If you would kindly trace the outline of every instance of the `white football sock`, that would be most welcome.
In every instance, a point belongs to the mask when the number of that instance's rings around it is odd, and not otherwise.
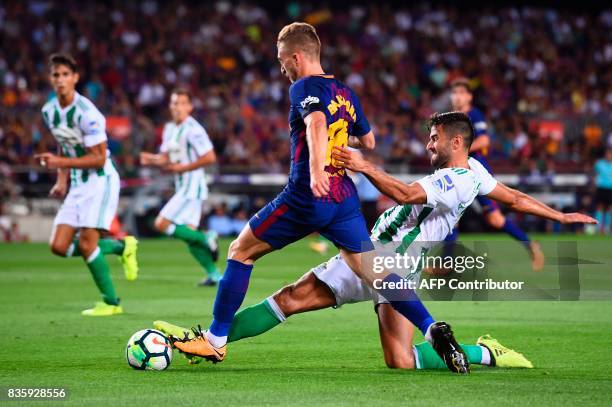
[[[491,365],[491,355],[489,349],[483,346],[479,345],[482,351],[481,365]]]
[[[226,345],[228,336],[217,336],[208,331],[205,332],[206,339],[210,342],[212,346],[216,348],[220,348]]]

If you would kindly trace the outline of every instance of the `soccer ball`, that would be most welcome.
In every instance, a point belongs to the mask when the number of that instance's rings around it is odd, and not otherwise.
[[[173,354],[170,341],[162,332],[152,329],[145,329],[134,333],[129,340],[126,347],[126,358],[129,365],[135,369],[142,370],[164,370],[169,366],[173,358]]]

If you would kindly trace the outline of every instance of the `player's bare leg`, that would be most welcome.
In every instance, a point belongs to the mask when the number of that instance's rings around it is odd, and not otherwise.
[[[51,235],[50,242],[49,242],[52,253],[58,256],[65,257],[69,256],[68,250],[73,242],[73,239],[77,231],[77,229],[71,226],[64,224],[59,224],[54,227]]]
[[[251,272],[255,261],[266,254],[275,250],[272,246],[256,237],[247,223],[236,239],[230,244],[226,271],[219,285],[213,313],[214,318],[210,330],[204,332],[199,329],[195,330],[195,338],[172,338],[175,347],[188,356],[198,356],[215,363],[222,361],[225,357],[227,339],[235,313],[241,305],[247,290]],[[215,335],[215,332],[223,332],[224,336]]]
[[[541,271],[544,266],[545,260],[540,244],[537,242],[529,241],[528,248],[532,261],[532,267],[533,271],[537,272]],[[485,214],[485,219],[488,224],[494,228],[500,230],[504,230],[504,226],[508,223],[506,218],[499,209],[495,209]]]
[[[408,369],[415,369],[415,364],[414,356],[412,349],[414,326],[404,317],[389,304],[384,303],[377,306],[380,339],[383,351],[385,363],[389,368]]]

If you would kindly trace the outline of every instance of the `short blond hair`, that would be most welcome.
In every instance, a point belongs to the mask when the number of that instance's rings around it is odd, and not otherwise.
[[[308,23],[300,22],[294,22],[282,28],[278,36],[277,44],[283,43],[292,50],[298,49],[310,56],[319,59],[320,55],[321,43],[314,27]]]

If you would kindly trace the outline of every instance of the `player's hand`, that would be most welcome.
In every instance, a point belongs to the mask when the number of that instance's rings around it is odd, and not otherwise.
[[[587,215],[580,213],[564,213],[562,219],[559,221],[563,224],[581,223],[586,224],[598,224],[597,220]]]
[[[146,165],[144,166],[151,165],[155,165],[156,163],[156,155],[148,152],[141,152],[139,156],[140,161],[141,165]]]
[[[163,169],[169,172],[174,173],[182,173],[186,171],[186,169],[184,165],[179,163],[172,163],[164,166]]]
[[[352,171],[361,172],[365,166],[367,162],[363,157],[361,153],[357,151],[352,151],[345,147],[341,147],[335,146],[332,152],[332,159],[335,160],[335,164],[343,167]]]
[[[33,157],[38,161],[39,165],[48,169],[56,169],[60,167],[61,157],[48,152],[46,153],[37,154]]]
[[[311,180],[310,185],[314,196],[318,198],[323,197],[328,195],[330,191],[330,185],[329,176],[327,172],[322,170],[311,174]]]
[[[56,182],[56,183],[52,188],[49,193],[49,196],[55,198],[62,198],[66,195],[68,188],[68,186],[66,182]]]

